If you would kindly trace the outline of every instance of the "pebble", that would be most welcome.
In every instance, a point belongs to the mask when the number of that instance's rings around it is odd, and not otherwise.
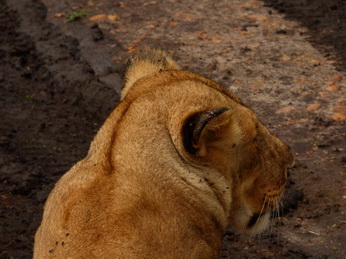
[[[106,15],[104,14],[99,14],[94,16],[93,16],[88,19],[92,21],[93,21],[105,19],[106,17]]]
[[[287,55],[283,55],[281,58],[282,61],[290,61],[291,59],[291,57]]]
[[[333,86],[329,86],[325,88],[327,91],[336,92],[334,91],[338,91],[341,89],[338,87]]]
[[[332,108],[332,110],[337,112],[346,113],[346,106],[339,106]]]
[[[330,93],[328,92],[322,92],[324,91],[318,93],[320,97],[324,98],[328,98],[330,95]]]
[[[278,112],[285,113],[293,113],[295,110],[291,108],[287,107],[286,107],[279,109]]]
[[[107,16],[108,20],[113,21],[119,20],[119,16],[115,15],[109,15]]]
[[[341,113],[336,113],[332,114],[332,119],[335,120],[345,120],[346,119],[345,114]]]
[[[343,78],[341,75],[337,75],[333,77],[333,80],[336,82],[340,82]]]
[[[314,111],[319,109],[323,106],[320,104],[313,104],[309,105],[306,109],[308,111]]]
[[[61,18],[66,16],[66,14],[64,13],[56,13],[52,16],[55,18]]]

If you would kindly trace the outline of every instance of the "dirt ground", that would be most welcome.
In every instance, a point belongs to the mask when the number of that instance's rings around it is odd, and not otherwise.
[[[0,258],[28,258],[32,256],[33,237],[41,219],[43,203],[54,184],[72,165],[84,156],[95,133],[119,99],[122,68],[127,58],[141,46],[159,47],[165,49],[184,67],[213,79],[233,91],[252,107],[266,125],[292,147],[297,162],[290,174],[281,217],[274,219],[270,230],[259,236],[250,238],[236,233],[230,228],[224,233],[223,258],[346,258],[346,176],[345,167],[346,129],[345,125],[346,107],[346,2],[342,0],[235,0],[137,1],[33,0],[0,0],[0,222],[1,231]],[[87,16],[66,23],[70,12],[84,12]]]

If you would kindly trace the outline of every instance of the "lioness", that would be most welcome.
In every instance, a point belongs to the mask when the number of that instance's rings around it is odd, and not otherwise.
[[[102,126],[92,143],[88,155],[61,178],[49,196],[45,206],[42,223],[35,236],[34,258],[199,258],[219,258],[221,250],[221,235],[229,223],[239,231],[258,233],[267,227],[271,210],[277,208],[286,181],[286,169],[294,162],[287,146],[268,131],[249,108],[245,107],[237,97],[214,82],[194,73],[180,70],[177,64],[163,52],[146,49],[133,56],[127,67],[121,101]]]

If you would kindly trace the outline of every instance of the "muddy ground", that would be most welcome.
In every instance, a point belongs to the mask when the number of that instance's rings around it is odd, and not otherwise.
[[[346,3],[342,0],[286,0],[156,1],[122,1],[0,0],[0,205],[0,225],[1,229],[0,258],[28,258],[32,256],[33,237],[41,218],[43,204],[54,183],[76,162],[84,156],[95,133],[119,99],[122,67],[126,59],[141,46],[159,47],[168,51],[184,67],[213,79],[240,96],[244,102],[254,109],[265,124],[292,147],[297,162],[290,174],[281,218],[275,219],[270,229],[262,235],[252,238],[234,233],[231,227],[224,234],[223,258],[346,258],[346,192],[345,157],[346,67]],[[67,13],[85,11],[88,16],[66,23]]]

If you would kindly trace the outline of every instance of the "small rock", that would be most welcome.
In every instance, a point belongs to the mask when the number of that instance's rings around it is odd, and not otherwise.
[[[74,5],[76,6],[72,6],[71,9],[75,11],[78,10],[82,9],[83,7],[80,5]]]
[[[281,58],[282,61],[290,61],[291,59],[291,57],[287,55],[283,55]]]
[[[333,114],[332,115],[332,119],[335,120],[345,120],[346,118],[344,113],[335,113]]]
[[[333,86],[329,86],[325,88],[327,91],[336,92],[334,91],[338,91],[341,89],[338,87]]]
[[[323,106],[320,104],[313,104],[309,105],[306,109],[308,111],[314,111],[319,109]]]
[[[332,108],[332,110],[337,112],[346,113],[346,106],[339,106]]]
[[[337,75],[333,77],[333,80],[336,82],[340,82],[343,78],[341,75]]]
[[[216,39],[211,40],[212,43],[217,44],[221,43],[221,39],[220,38],[216,38]]]
[[[119,16],[115,15],[109,15],[107,16],[108,20],[112,21],[116,21],[120,19]]]
[[[319,96],[323,98],[326,98],[330,96],[330,93],[329,92],[321,91],[320,93],[319,91]]]
[[[177,22],[173,21],[168,24],[172,27],[175,27],[179,24]]]
[[[293,113],[295,110],[291,108],[287,107],[286,107],[279,109],[278,112],[283,113]]]
[[[314,59],[312,59],[307,62],[310,64],[316,64],[320,63],[320,60]]]
[[[52,16],[55,18],[61,18],[66,16],[66,14],[64,13],[56,13]]]
[[[93,16],[88,19],[92,21],[93,21],[105,19],[106,17],[106,15],[104,14],[99,14],[94,16]]]

